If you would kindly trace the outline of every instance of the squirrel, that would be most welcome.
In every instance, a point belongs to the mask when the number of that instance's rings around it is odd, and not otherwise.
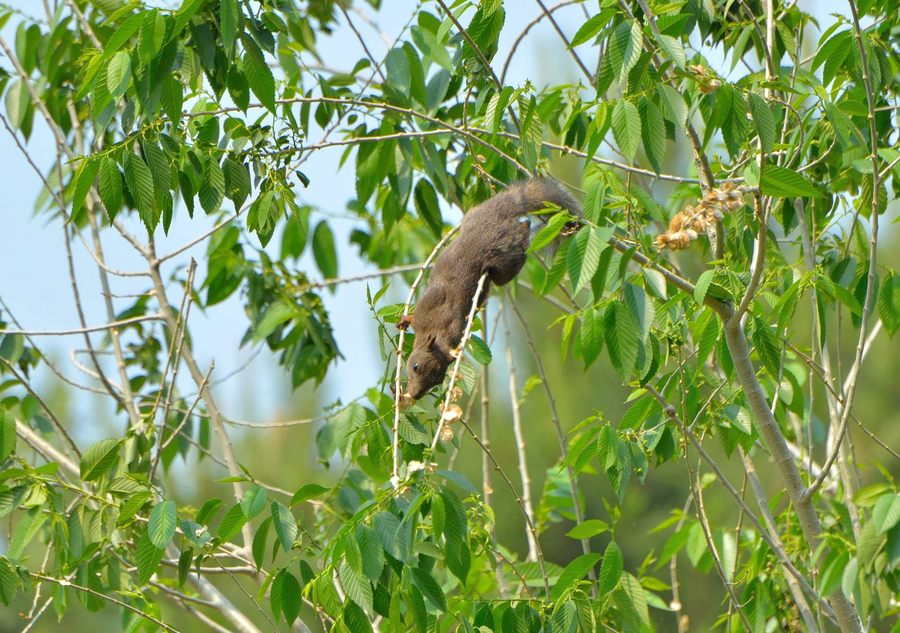
[[[554,180],[545,178],[533,178],[514,184],[465,213],[457,236],[436,259],[428,284],[412,313],[401,318],[397,325],[401,330],[411,326],[417,335],[407,365],[408,382],[405,395],[417,400],[443,381],[446,371],[461,351],[457,349],[460,344],[481,276],[488,275],[478,300],[480,306],[486,301],[491,283],[501,286],[511,281],[524,266],[533,232],[548,222],[546,216],[528,215],[553,204],[577,217],[581,215],[579,203]],[[561,235],[569,235],[581,227],[580,222],[574,221],[566,225]]]

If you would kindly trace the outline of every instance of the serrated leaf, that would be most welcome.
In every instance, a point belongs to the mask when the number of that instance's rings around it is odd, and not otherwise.
[[[313,254],[317,265],[322,274],[326,279],[337,277],[338,272],[337,257],[333,232],[327,222],[323,220],[318,223],[315,228],[313,234]]]
[[[581,539],[590,538],[599,534],[609,531],[609,525],[604,521],[597,519],[589,519],[580,523],[570,530],[566,535],[574,539]]]
[[[900,520],[900,494],[893,493],[884,495],[877,501],[872,511],[872,520],[876,527],[879,534],[883,534],[895,526]]]
[[[601,558],[600,554],[594,553],[580,555],[567,565],[559,576],[551,591],[551,600],[555,602],[561,599],[565,593],[574,583],[583,578],[596,564]]]
[[[240,504],[234,504],[223,516],[218,527],[217,534],[222,541],[229,541],[240,532],[246,522],[246,518]]]
[[[4,408],[0,407],[0,464],[14,452],[17,441],[15,419]]]
[[[618,583],[624,567],[624,560],[621,550],[615,541],[611,541],[608,545],[604,553],[598,580],[598,592],[602,595],[606,595],[612,591]]]
[[[271,514],[273,523],[280,544],[286,552],[290,552],[292,546],[296,538],[298,529],[296,519],[288,508],[278,501],[273,501],[271,505]]]
[[[900,276],[896,275],[892,270],[883,279],[879,292],[877,306],[878,312],[884,327],[889,336],[892,337],[900,327]]]
[[[571,40],[570,47],[574,47],[582,44],[588,41],[598,34],[603,27],[609,22],[609,16],[601,13],[590,17],[578,30]]]
[[[16,81],[11,84],[6,93],[5,102],[10,125],[15,129],[19,129],[24,121],[27,110],[30,103],[30,94],[21,81]]]
[[[417,588],[421,591],[424,598],[435,608],[442,612],[446,611],[447,608],[446,599],[440,586],[431,574],[427,571],[418,567],[411,568],[413,582]]]
[[[250,37],[244,37],[243,41],[245,49],[242,66],[249,88],[265,107],[275,113],[275,80],[271,69],[268,65],[260,48]]]
[[[685,51],[682,43],[680,39],[668,35],[660,34],[657,38],[659,43],[668,56],[675,64],[679,68],[684,68],[686,61]]]
[[[131,76],[131,58],[128,52],[124,51],[119,51],[113,55],[108,63],[106,74],[107,89],[112,96],[116,98],[121,97],[126,92]]]
[[[20,581],[15,569],[6,557],[0,555],[0,602],[7,606],[11,604],[20,586]]]
[[[290,503],[291,507],[306,500],[320,496],[325,493],[330,491],[330,488],[317,484],[307,484],[298,489],[293,495]]]
[[[393,48],[388,53],[385,59],[385,64],[388,85],[398,92],[406,97],[410,97],[410,91],[411,73],[409,61],[403,49],[401,48]]]
[[[612,117],[612,126],[615,139],[621,151],[628,161],[633,161],[641,139],[641,126],[640,115],[636,106],[628,100],[619,99],[613,108]]]
[[[823,197],[824,195],[814,184],[801,174],[790,169],[771,164],[765,164],[760,181],[760,190],[764,195],[776,197]]]
[[[24,353],[25,337],[21,334],[10,333],[3,336],[0,342],[0,358],[4,359],[11,365],[18,363]]]
[[[140,216],[148,231],[152,233],[158,223],[160,215],[155,206],[155,192],[152,173],[149,168],[139,156],[129,152],[124,158],[124,175],[126,184]]]
[[[174,501],[165,501],[156,505],[151,512],[147,532],[151,542],[157,547],[161,549],[165,549],[171,541],[174,535],[177,521],[176,507]]]
[[[483,366],[489,365],[492,359],[492,354],[490,349],[483,339],[473,334],[468,341],[468,349],[469,353],[476,362]]]
[[[251,183],[250,174],[247,166],[228,155],[223,163],[225,195],[233,202],[236,211],[240,210],[249,196],[251,191]]]
[[[237,0],[220,0],[219,12],[220,20],[220,31],[223,47],[228,55],[233,49],[235,39],[238,33],[238,29],[239,9]]]
[[[626,20],[619,25],[609,42],[608,50],[611,67],[618,70],[618,79],[621,84],[641,56],[643,42],[641,25],[635,20]]]
[[[209,156],[206,161],[204,178],[199,190],[198,194],[200,201],[202,207],[207,214],[211,214],[219,210],[225,194],[225,177],[222,169],[217,160],[214,156]]]
[[[146,584],[159,566],[164,554],[164,550],[155,546],[150,539],[147,532],[143,532],[137,542],[136,560],[139,578],[139,585]]]
[[[373,605],[373,597],[371,585],[369,580],[356,571],[343,559],[338,566],[338,573],[341,585],[348,597],[362,609],[367,612],[371,612]]]
[[[8,547],[6,554],[11,560],[19,560],[24,553],[25,549],[49,518],[49,514],[43,509],[38,507],[30,509],[26,515],[19,520],[9,538]]]
[[[767,153],[771,152],[776,140],[776,125],[774,116],[769,106],[762,97],[754,93],[750,93],[749,98],[749,104],[751,113],[761,145],[763,152]]]
[[[266,505],[268,498],[268,493],[266,489],[255,485],[247,491],[241,501],[241,507],[245,517],[249,520],[253,518],[263,511]]]
[[[575,633],[577,628],[578,614],[578,610],[573,600],[569,599],[556,606],[550,618],[551,629],[553,633]]]
[[[94,444],[87,449],[82,455],[80,462],[80,473],[82,481],[92,481],[100,478],[118,462],[118,452],[120,445],[120,441],[114,439],[108,438]]]
[[[626,305],[617,301],[608,307],[605,317],[605,331],[607,348],[613,365],[623,378],[631,375],[637,358],[638,338],[638,328]]]
[[[568,250],[567,261],[569,275],[575,294],[590,283],[598,267],[601,255],[606,243],[597,229],[590,227],[590,228],[579,231]]]
[[[641,97],[639,112],[641,119],[641,135],[646,154],[654,170],[658,175],[662,170],[662,164],[665,154],[665,124],[659,108],[649,99]]]
[[[107,212],[108,217],[111,223],[122,205],[123,199],[123,182],[121,173],[115,161],[108,157],[104,157],[100,162],[99,177],[99,192],[101,200]]]

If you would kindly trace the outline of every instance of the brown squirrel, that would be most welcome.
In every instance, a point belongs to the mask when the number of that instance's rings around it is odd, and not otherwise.
[[[428,284],[412,314],[402,317],[398,324],[401,329],[412,326],[417,335],[407,365],[408,378],[406,395],[417,400],[443,380],[447,370],[456,357],[481,276],[486,272],[488,276],[479,299],[479,304],[483,304],[487,298],[491,281],[500,287],[512,280],[525,264],[533,226],[540,228],[549,217],[528,215],[552,204],[577,216],[581,215],[579,203],[553,179],[533,178],[513,185],[465,213],[457,236],[436,259]],[[566,226],[562,234],[571,234],[581,225],[576,222]]]

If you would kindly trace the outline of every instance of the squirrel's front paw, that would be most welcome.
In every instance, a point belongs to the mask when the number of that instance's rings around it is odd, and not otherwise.
[[[412,315],[404,315],[398,320],[397,324],[397,328],[401,330],[405,330],[412,325]]]
[[[455,359],[459,358],[463,351],[462,346],[458,346],[450,350],[450,356],[454,359]]]

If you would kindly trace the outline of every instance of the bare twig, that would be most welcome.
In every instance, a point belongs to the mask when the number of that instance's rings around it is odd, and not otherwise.
[[[78,335],[96,332],[107,331],[137,323],[149,321],[158,321],[163,320],[163,315],[159,313],[149,315],[139,316],[98,325],[85,327],[59,330],[32,330],[10,329],[0,329],[0,335],[18,335],[38,337],[39,336],[61,336]]]

